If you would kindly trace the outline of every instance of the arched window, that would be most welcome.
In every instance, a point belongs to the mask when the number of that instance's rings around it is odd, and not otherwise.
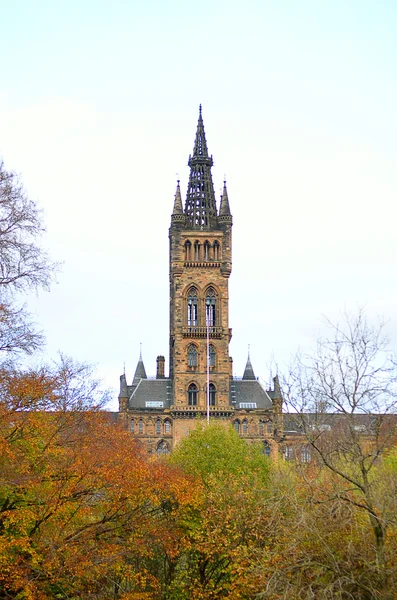
[[[185,259],[186,261],[190,261],[191,259],[191,247],[192,245],[190,241],[188,239],[185,243]]]
[[[161,432],[161,420],[159,417],[156,422],[156,433],[158,436]]]
[[[233,424],[234,428],[237,433],[239,433],[240,429],[240,424],[239,420],[235,420]]]
[[[167,418],[164,423],[164,433],[167,434],[171,432],[171,423]]]
[[[194,259],[195,261],[199,261],[200,259],[200,244],[198,240],[196,240],[194,244]]]
[[[215,326],[216,322],[216,297],[214,289],[210,287],[207,292],[206,297],[206,325],[211,326]]]
[[[213,248],[214,256],[214,260],[216,261],[220,260],[220,245],[218,241],[216,240],[214,243]]]
[[[189,290],[188,297],[188,326],[197,326],[198,322],[198,302],[197,291],[194,287]]]
[[[214,384],[212,383],[210,383],[209,388],[209,405],[211,406],[215,406],[216,404],[216,388]]]
[[[130,424],[130,430],[133,434],[135,431],[135,421],[132,417]]]
[[[188,366],[194,368],[198,366],[198,354],[197,349],[195,345],[191,344],[188,348]]]
[[[207,239],[204,243],[204,261],[209,261],[209,257],[210,245]]]
[[[139,434],[143,434],[144,428],[143,420],[142,417],[139,421]]]
[[[214,346],[211,344],[209,347],[209,366],[211,367],[215,367],[216,365],[216,352]]]
[[[263,452],[266,457],[270,457],[271,453],[271,449],[269,443],[266,441],[264,441],[263,448]]]
[[[248,423],[246,419],[244,419],[242,423],[242,432],[243,434],[247,434],[248,430]]]
[[[159,442],[156,449],[156,453],[160,455],[163,454],[167,454],[170,452],[169,448],[168,443],[163,440]]]
[[[188,392],[188,405],[191,406],[197,406],[197,402],[198,390],[197,386],[193,383],[189,385]]]
[[[259,422],[259,434],[262,435],[264,434],[264,423],[261,419]]]

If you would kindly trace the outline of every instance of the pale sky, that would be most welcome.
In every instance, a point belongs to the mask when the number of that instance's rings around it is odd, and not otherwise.
[[[154,376],[156,355],[165,354],[168,371],[168,232],[177,178],[181,179],[184,200],[200,102],[209,150],[214,158],[213,179],[218,202],[225,173],[233,218],[233,270],[230,281],[230,325],[234,331],[230,349],[236,375],[242,376],[250,343],[254,372],[268,382],[271,357],[283,365],[298,348],[309,349],[323,328],[323,315],[337,321],[342,311],[364,306],[370,319],[383,315],[392,344],[397,346],[396,210],[397,174],[397,3],[393,0],[266,0],[185,2],[181,1],[2,0],[0,24],[1,81],[0,94],[0,154],[7,168],[20,172],[29,195],[43,208],[47,232],[43,242],[55,260],[63,261],[63,269],[50,292],[26,299],[47,337],[45,357],[55,357],[57,350],[96,364],[107,386],[114,388],[114,409],[124,362],[129,384],[139,357],[140,341],[147,373]]]

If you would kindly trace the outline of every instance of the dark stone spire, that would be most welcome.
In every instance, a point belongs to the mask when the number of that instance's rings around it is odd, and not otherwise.
[[[243,380],[256,380],[256,379],[250,359],[250,355],[248,350],[248,356],[246,365],[243,376]]]
[[[173,210],[171,218],[171,225],[173,226],[180,227],[184,225],[186,220],[185,213],[184,215],[181,196],[180,186],[180,182],[178,179],[174,203]]]
[[[212,179],[211,169],[213,162],[212,156],[209,157],[203,122],[201,106],[200,104],[198,124],[193,152],[189,157],[190,174],[185,207],[186,223],[188,228],[197,229],[211,229],[217,227],[217,215],[214,189]]]
[[[231,215],[229,203],[227,189],[226,185],[226,181],[224,181],[223,193],[222,193],[219,213],[219,217],[218,221],[221,222],[227,222],[232,223],[232,215]]]
[[[134,376],[133,382],[133,386],[138,384],[141,379],[147,379],[146,371],[144,365],[142,358],[142,352],[140,352],[140,356],[139,359]]]

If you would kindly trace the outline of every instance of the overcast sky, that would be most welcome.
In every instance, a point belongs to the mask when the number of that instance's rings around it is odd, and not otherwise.
[[[7,167],[21,173],[28,194],[42,206],[48,232],[43,241],[54,259],[63,261],[63,269],[51,291],[29,299],[29,305],[47,335],[46,355],[53,358],[58,350],[98,365],[98,371],[117,396],[119,376],[125,367],[129,384],[138,359],[140,341],[147,373],[154,375],[156,355],[164,353],[168,370],[168,229],[178,177],[185,197],[189,171],[186,160],[192,151],[200,102],[209,150],[214,158],[213,178],[218,203],[225,173],[233,218],[233,270],[230,281],[230,325],[234,330],[230,349],[236,375],[242,375],[250,343],[254,371],[268,382],[271,357],[283,365],[298,348],[309,349],[323,329],[323,315],[337,321],[342,311],[364,306],[371,321],[379,315],[388,320],[388,333],[395,347],[397,342],[396,268],[397,4],[394,0],[264,0],[191,2],[172,0],[16,0],[1,3],[0,48],[2,59],[0,98],[0,153]]]

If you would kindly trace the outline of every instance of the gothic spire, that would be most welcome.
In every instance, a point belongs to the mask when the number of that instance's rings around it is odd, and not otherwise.
[[[137,385],[141,379],[147,379],[146,371],[144,365],[142,357],[142,350],[140,350],[140,355],[135,372],[133,382],[132,386],[133,385]]]
[[[177,180],[177,185],[173,210],[173,214],[183,214],[183,209],[181,195],[180,186],[180,182],[181,181]]]
[[[219,215],[221,217],[231,217],[230,209],[227,190],[226,183],[226,181],[224,181],[223,193],[222,193],[220,206]]]
[[[248,356],[246,365],[243,376],[243,380],[256,380],[252,365],[250,358],[250,354],[248,350]]]
[[[187,227],[194,229],[210,229],[216,226],[216,221],[217,215],[214,189],[212,179],[211,169],[213,162],[212,156],[209,157],[202,116],[202,110],[200,104],[198,122],[196,136],[194,144],[193,154],[189,156],[188,164],[190,168],[190,174],[185,207],[185,214],[187,218]]]

